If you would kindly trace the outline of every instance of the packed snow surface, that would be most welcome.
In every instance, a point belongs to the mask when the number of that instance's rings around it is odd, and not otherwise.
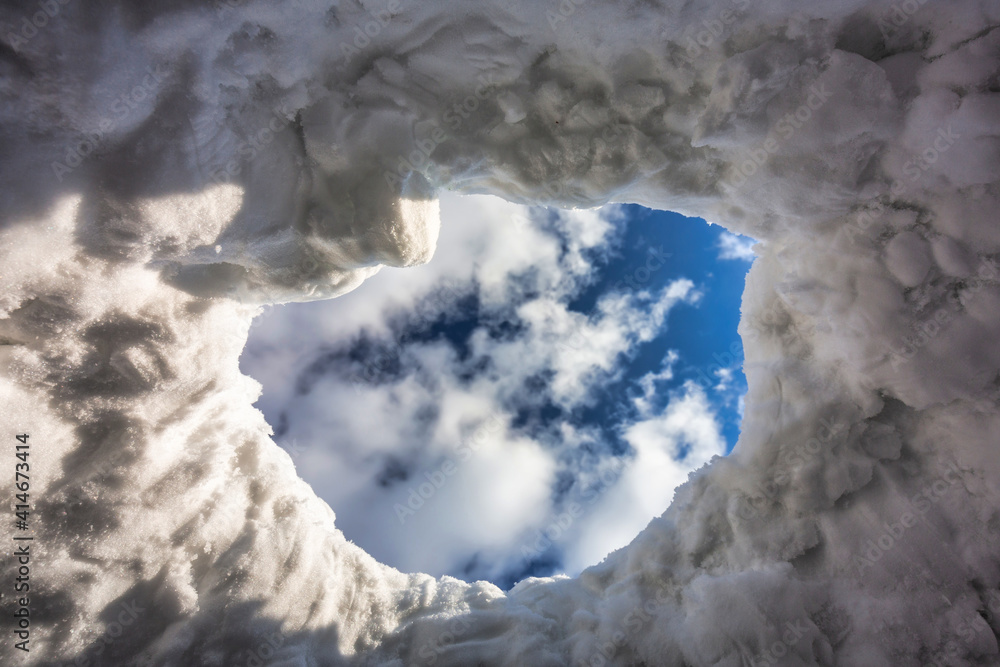
[[[31,653],[17,650],[12,521],[4,520],[2,653],[5,664],[304,665],[998,665],[1000,434],[1000,4],[994,1],[590,0],[253,0],[113,2],[33,1],[0,4],[0,277],[0,391],[5,459],[13,472],[14,433],[30,433],[32,504]],[[741,324],[749,389],[737,450],[700,468],[631,544],[574,578],[529,579],[506,593],[489,584],[403,573],[378,563],[338,532],[332,512],[301,479],[253,404],[261,388],[237,366],[251,320],[262,304],[333,297],[351,290],[384,266],[410,266],[431,258],[439,231],[437,192],[445,188],[571,208],[627,201],[701,217],[761,241],[746,285]]]

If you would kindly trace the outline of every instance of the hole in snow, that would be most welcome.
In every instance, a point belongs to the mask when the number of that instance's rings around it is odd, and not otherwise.
[[[404,570],[493,581],[505,589],[527,576],[577,572],[625,544],[668,506],[675,486],[714,455],[729,453],[737,439],[745,384],[737,325],[744,280],[752,258],[751,241],[699,220],[629,205],[586,211],[558,211],[514,205],[492,197],[443,197],[441,234],[435,259],[423,267],[384,270],[354,292],[331,301],[272,307],[256,320],[241,361],[243,370],[265,385],[259,405],[304,479],[330,504],[345,535],[379,560]]]

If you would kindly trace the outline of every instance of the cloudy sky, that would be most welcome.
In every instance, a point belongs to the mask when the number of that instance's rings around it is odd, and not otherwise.
[[[405,570],[492,581],[505,588],[528,575],[574,574],[625,544],[667,507],[677,484],[713,456],[729,453],[738,435],[745,384],[737,325],[745,276],[753,257],[752,242],[699,220],[633,206],[610,206],[599,210],[561,211],[515,205],[496,198],[447,196],[442,199],[442,232],[436,258],[418,269],[386,269],[352,293],[332,301],[271,307],[256,319],[242,362],[243,370],[265,386],[258,404],[300,473],[331,506],[345,535],[382,561]]]

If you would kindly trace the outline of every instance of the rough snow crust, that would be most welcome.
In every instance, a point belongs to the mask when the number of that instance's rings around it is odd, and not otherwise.
[[[1000,4],[991,0],[796,1],[358,0],[78,2],[55,0],[0,7],[2,234],[0,323],[4,452],[18,430],[31,433],[34,544],[31,654],[15,652],[11,594],[2,598],[2,659],[34,664],[277,665],[990,665],[998,663],[1000,460],[997,455],[1000,341]],[[260,389],[236,365],[256,304],[329,297],[353,288],[380,268],[426,262],[437,236],[436,190],[445,187],[567,207],[629,201],[700,216],[763,241],[748,281],[741,315],[750,390],[738,449],[694,474],[670,507],[629,545],[575,579],[528,580],[506,594],[491,585],[401,573],[381,565],[344,539],[331,512],[299,478],[252,403]],[[13,581],[14,562],[7,556],[2,581]]]

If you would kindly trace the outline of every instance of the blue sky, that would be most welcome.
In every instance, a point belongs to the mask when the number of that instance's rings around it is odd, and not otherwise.
[[[520,206],[493,198],[445,196],[442,200],[442,232],[437,255],[426,267],[384,270],[354,292],[333,301],[273,307],[256,319],[242,362],[244,371],[265,385],[259,405],[302,475],[331,506],[344,533],[378,559],[402,569],[493,581],[506,589],[525,576],[576,572],[626,543],[668,505],[674,487],[712,456],[729,453],[737,440],[744,383],[736,324],[752,243],[699,220],[629,205],[590,211],[558,211]]]
[[[750,266],[750,239],[736,236],[699,218],[688,218],[676,213],[652,210],[636,205],[623,206],[625,231],[619,253],[600,271],[600,279],[571,305],[582,310],[590,308],[598,295],[618,287],[636,285],[653,289],[680,278],[692,279],[704,296],[697,304],[685,304],[672,311],[657,337],[640,348],[620,383],[607,389],[627,392],[628,386],[647,373],[657,370],[670,350],[678,351],[679,358],[672,379],[657,384],[665,392],[679,389],[688,379],[716,388],[720,381],[713,371],[718,367],[732,368],[732,376],[727,388],[713,392],[713,402],[720,416],[728,452],[736,445],[740,423],[739,400],[746,391],[746,381],[742,371],[742,343],[737,333],[741,300],[746,274]],[[648,267],[656,264],[661,253],[670,255],[659,269],[648,271]],[[648,274],[648,282],[640,282]]]

